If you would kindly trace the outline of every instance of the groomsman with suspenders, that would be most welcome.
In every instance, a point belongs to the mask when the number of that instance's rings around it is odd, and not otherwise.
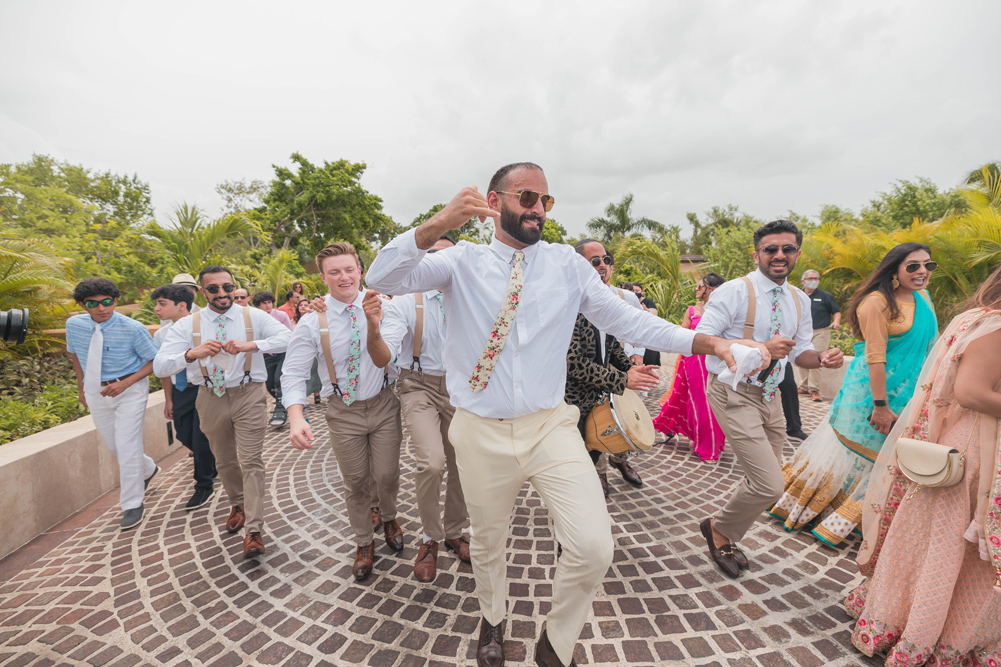
[[[297,449],[312,449],[314,437],[303,413],[306,396],[306,385],[313,360],[319,360],[319,372],[323,385],[321,394],[328,397],[326,417],[331,443],[342,479],[348,516],[356,547],[353,575],[360,581],[371,573],[374,561],[374,542],[371,519],[372,481],[377,489],[386,544],[395,552],[403,550],[402,532],[396,520],[399,483],[399,460],[401,440],[400,403],[389,384],[386,368],[392,356],[381,336],[379,325],[382,313],[382,300],[376,292],[360,289],[361,267],[355,248],[348,242],[330,244],[316,255],[316,264],[330,293],[324,297],[325,311],[311,312],[303,317],[295,328],[284,362],[282,378],[282,396],[289,416],[291,445]]]
[[[415,475],[417,504],[423,527],[423,541],[415,560],[414,573],[418,580],[428,582],[435,579],[439,544],[455,552],[462,561],[470,562],[468,539],[462,534],[468,525],[468,515],[455,461],[455,451],[447,436],[455,409],[450,403],[443,364],[447,324],[440,291],[431,290],[396,297],[384,305],[383,336],[390,349],[400,351],[398,364],[401,368],[397,388],[404,420],[410,432],[417,467]],[[441,237],[428,252],[439,252],[455,245],[448,237]],[[441,500],[441,488],[447,467],[447,479],[443,523]]]
[[[186,368],[188,385],[201,385],[196,402],[201,428],[209,441],[218,472],[231,505],[230,515],[225,524],[228,531],[234,533],[246,526],[243,557],[264,555],[265,548],[262,536],[266,490],[263,446],[267,423],[267,405],[264,385],[267,373],[262,353],[283,352],[291,336],[287,328],[262,311],[234,304],[231,296],[235,288],[231,272],[220,265],[210,265],[200,272],[201,291],[208,301],[208,307],[179,320],[170,328],[154,360],[153,371],[160,377],[172,376]]]

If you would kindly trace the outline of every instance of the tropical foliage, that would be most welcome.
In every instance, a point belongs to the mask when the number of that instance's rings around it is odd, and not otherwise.
[[[0,232],[0,310],[9,310],[13,308],[29,308],[29,324],[35,329],[57,326],[65,311],[62,307],[71,289],[70,276],[72,261],[61,257],[47,241],[20,238]],[[59,341],[45,337],[33,336],[26,343],[23,351],[38,352]],[[16,353],[17,349],[0,342],[0,360]]]

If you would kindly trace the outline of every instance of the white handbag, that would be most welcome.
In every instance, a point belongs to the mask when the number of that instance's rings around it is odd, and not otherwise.
[[[965,451],[961,453],[956,448],[909,438],[899,438],[896,443],[897,464],[901,472],[910,480],[919,486],[932,487],[950,487],[962,480],[965,472]],[[974,421],[966,446],[966,450],[979,425],[979,414]]]

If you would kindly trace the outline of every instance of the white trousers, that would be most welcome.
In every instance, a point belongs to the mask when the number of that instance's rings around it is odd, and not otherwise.
[[[143,379],[127,389],[118,396],[111,398],[95,393],[86,393],[86,399],[96,428],[106,448],[117,457],[120,473],[120,507],[124,511],[141,507],[144,495],[144,480],[155,471],[155,462],[143,452],[143,433],[149,386],[148,380]]]
[[[613,549],[609,517],[602,489],[577,427],[579,410],[567,404],[514,419],[487,419],[457,408],[448,434],[456,452],[456,460],[470,520],[470,553],[481,612],[490,625],[500,624],[506,613],[506,544],[513,505],[525,481],[530,481],[552,514],[557,538],[563,548],[554,577],[552,606],[547,619],[547,635],[561,662],[568,665],[598,588],[612,561]]]

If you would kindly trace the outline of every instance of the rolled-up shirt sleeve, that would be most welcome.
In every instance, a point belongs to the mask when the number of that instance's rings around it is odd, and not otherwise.
[[[727,331],[735,320],[736,315],[731,305],[736,302],[736,294],[732,297],[730,293],[737,289],[737,281],[726,283],[713,291],[705,306],[703,314],[695,330],[698,333],[724,338]],[[744,299],[746,302],[746,290]]]
[[[185,353],[193,346],[193,341],[191,325],[191,317],[184,317],[169,328],[161,345],[153,358],[153,371],[156,376],[161,378],[173,376],[187,368],[187,364],[184,358]]]
[[[642,309],[633,308],[624,301],[611,293],[601,281],[597,273],[583,257],[577,255],[577,267],[582,294],[580,312],[600,330],[611,334],[621,341],[658,351],[691,355],[695,333],[663,320]]]
[[[794,336],[795,344],[788,357],[789,360],[797,360],[802,353],[815,350],[812,340],[813,336],[813,326],[811,305],[809,297],[799,290],[792,290],[792,296],[799,301],[801,316]]]
[[[410,305],[411,299],[404,296],[389,301],[383,304],[384,316],[380,324],[380,333],[395,362],[402,354],[401,345],[407,333],[409,324],[406,311]]]
[[[457,247],[450,248],[428,256],[427,251],[418,248],[416,242],[416,229],[411,229],[396,237],[381,249],[372,263],[366,275],[366,282],[372,289],[388,294],[397,295],[436,289],[440,291],[444,290],[450,282],[451,276],[450,264],[446,258],[446,253],[457,252]]]
[[[307,396],[306,387],[311,371],[313,360],[317,359],[322,365],[326,361],[320,357],[320,337],[317,317],[311,314],[304,317],[291,333],[282,367],[281,383],[283,404],[287,409],[293,405],[305,405]]]

